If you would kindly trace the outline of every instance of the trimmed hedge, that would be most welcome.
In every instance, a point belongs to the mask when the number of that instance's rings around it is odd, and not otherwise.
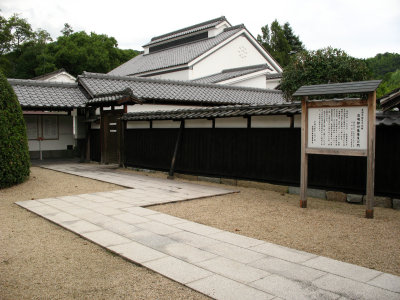
[[[21,108],[16,96],[12,88],[4,75],[0,71],[0,188],[8,187],[22,182],[29,176],[30,170],[30,160],[27,141],[26,127]]]

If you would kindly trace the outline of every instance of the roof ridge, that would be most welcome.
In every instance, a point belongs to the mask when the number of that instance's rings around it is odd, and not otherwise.
[[[225,17],[226,16],[221,16],[221,17],[213,19],[203,22],[193,25],[176,30],[168,33],[153,37],[151,39],[150,43],[147,44],[149,44],[157,40],[162,39],[171,35],[186,31],[194,28],[207,25],[207,24],[219,21],[227,21]]]
[[[123,76],[113,75],[98,73],[92,73],[84,71],[83,74],[78,76],[78,80],[81,78],[89,77],[101,79],[120,80],[134,81],[143,82],[150,82],[166,84],[173,84],[191,86],[206,87],[220,89],[232,90],[253,91],[258,92],[269,93],[282,94],[283,92],[279,90],[274,90],[258,88],[247,87],[229,86],[224,85],[212,84],[197,83],[190,81],[183,81],[173,80],[159,79],[138,77],[128,76]]]
[[[248,30],[247,29],[243,23],[241,24],[240,24],[226,28],[225,27],[223,31],[226,32],[232,30],[234,30],[240,28],[244,29]]]
[[[222,70],[220,73],[225,73],[238,71],[245,70],[258,69],[264,67],[267,69],[273,70],[268,66],[270,65],[267,64],[259,64],[257,65],[247,66],[235,68],[227,69]],[[217,72],[216,74],[218,74]]]
[[[66,87],[70,88],[77,87],[79,83],[69,83],[63,82],[45,81],[40,80],[24,79],[15,79],[11,78],[6,80],[12,85],[17,85],[36,86],[56,87]]]
[[[33,80],[37,80],[41,78],[49,76],[58,74],[62,72],[66,72],[67,71],[63,68],[57,70],[55,70],[51,72],[44,74],[31,78]]]

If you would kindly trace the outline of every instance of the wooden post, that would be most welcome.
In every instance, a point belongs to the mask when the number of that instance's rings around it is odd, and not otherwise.
[[[304,97],[302,100],[302,104],[301,127],[301,163],[300,186],[300,208],[307,208],[307,196],[308,174],[308,154],[306,153],[307,139],[308,139],[307,134],[308,129],[307,118],[307,101],[308,97]]]
[[[105,133],[106,135],[105,126],[105,114],[103,108],[104,107],[100,107],[100,150],[101,156],[100,163],[103,164],[105,163],[105,138],[106,140]]]
[[[375,125],[376,111],[376,91],[373,92],[369,93],[368,98],[368,146],[367,153],[368,151],[367,162],[367,176],[366,199],[366,218],[374,218],[374,185],[375,163],[375,135],[376,129]]]
[[[174,179],[174,170],[176,158],[180,143],[184,126],[184,120],[181,120],[180,128],[179,131],[175,146],[174,153],[172,158],[171,165],[168,177],[166,178],[170,179]]]
[[[126,121],[122,120],[118,120],[117,122],[119,134],[118,149],[119,149],[118,153],[118,157],[119,167],[125,167],[125,137]]]

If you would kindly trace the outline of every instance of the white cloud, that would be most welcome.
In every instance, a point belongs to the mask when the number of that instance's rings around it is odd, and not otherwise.
[[[178,0],[162,1],[126,1],[122,0],[106,1],[92,1],[72,0],[68,1],[52,0],[31,1],[27,0],[2,0],[0,7],[5,17],[18,12],[31,23],[34,29],[41,28],[46,29],[56,39],[65,23],[69,23],[75,31],[82,30],[89,32],[103,33],[116,38],[121,48],[131,48],[139,50],[151,37],[214,18],[225,15],[232,24],[244,23],[254,36],[260,33],[260,28],[276,19],[281,23],[289,22],[296,33],[310,50],[330,46],[340,48],[357,57],[369,57],[381,52],[400,52],[400,2],[396,0],[377,1],[345,0],[327,1],[309,0],[297,1],[293,0],[281,1],[249,1],[207,0],[196,2]]]

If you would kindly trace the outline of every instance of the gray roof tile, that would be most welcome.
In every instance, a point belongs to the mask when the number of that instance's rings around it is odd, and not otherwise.
[[[144,72],[153,71],[165,68],[172,67],[181,66],[186,64],[193,60],[243,29],[242,25],[237,27],[231,27],[215,37],[177,46],[172,48],[148,54],[142,54],[135,57],[109,72],[108,74],[122,76],[139,74]]]
[[[184,28],[165,34],[159,36],[153,37],[149,43],[143,46],[149,46],[153,44],[168,40],[174,38],[195,32],[196,32],[214,27],[222,22],[227,21],[225,17],[224,16],[204,22],[197,24]]]
[[[223,70],[222,72],[214,74],[200,78],[192,80],[192,82],[201,83],[216,83],[235,78],[239,77],[256,72],[267,69],[271,69],[267,64],[263,64],[261,65],[257,65],[239,68],[229,69]]]
[[[301,107],[299,103],[293,103],[295,104],[271,105],[236,105],[230,106],[208,107],[186,109],[168,110],[145,112],[136,112],[124,114],[122,118],[124,120],[138,121],[139,120],[171,120],[194,119],[200,119],[229,117],[252,116],[277,115],[286,115],[301,114]]]
[[[83,92],[79,88],[77,83],[60,83],[44,81],[32,80],[8,79],[9,84],[10,83],[14,90],[22,107],[41,108],[71,108],[84,107],[87,99]]]
[[[78,77],[78,80],[93,98],[102,94],[111,93],[122,90],[126,88],[130,88],[134,96],[139,99],[146,100],[154,100],[170,102],[196,103],[206,105],[258,104],[270,105],[287,103],[284,98],[282,92],[277,90],[271,90],[228,86],[213,84],[202,84],[185,81],[160,80],[156,79],[125,76],[114,76],[110,75],[84,72],[84,74]]]
[[[356,82],[336,83],[329,84],[311,85],[306,85],[299,88],[292,96],[303,96],[326,95],[343,94],[360,93],[364,93],[371,92],[375,91],[381,82],[381,80],[371,80],[369,81],[360,81]]]

